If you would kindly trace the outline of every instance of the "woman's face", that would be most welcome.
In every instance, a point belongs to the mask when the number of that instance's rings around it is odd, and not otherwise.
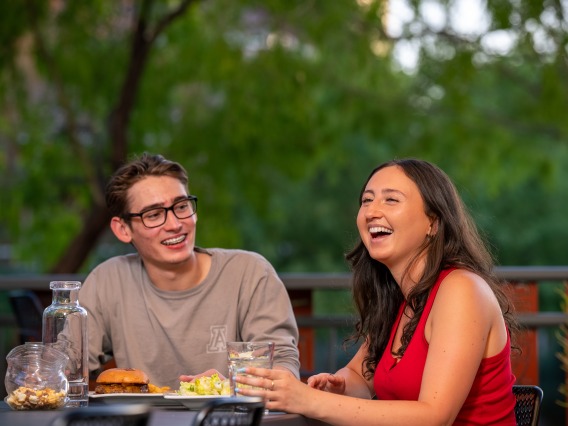
[[[410,261],[416,254],[428,234],[432,233],[432,221],[425,213],[424,202],[416,184],[406,175],[400,166],[388,166],[376,172],[368,182],[362,196],[361,205],[357,218],[357,225],[361,238],[371,257],[387,266],[395,278],[400,277]]]

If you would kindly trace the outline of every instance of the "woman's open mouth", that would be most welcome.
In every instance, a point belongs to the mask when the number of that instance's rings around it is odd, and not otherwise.
[[[381,226],[375,226],[369,228],[369,232],[371,236],[373,239],[390,235],[394,232],[393,231],[392,229]]]

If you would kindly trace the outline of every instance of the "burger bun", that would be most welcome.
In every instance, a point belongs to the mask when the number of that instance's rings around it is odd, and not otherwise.
[[[130,368],[120,369],[122,368],[111,368],[101,372],[96,381],[95,393],[98,394],[125,393],[149,393],[149,378],[146,373],[138,369]]]
[[[117,383],[132,384],[149,384],[149,378],[146,373],[141,370],[132,368],[127,368],[123,369],[119,368],[111,368],[102,372],[98,377],[96,381],[97,384],[113,384]]]

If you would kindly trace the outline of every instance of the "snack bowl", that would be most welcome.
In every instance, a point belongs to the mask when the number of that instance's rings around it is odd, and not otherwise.
[[[68,361],[67,355],[51,346],[33,342],[28,342],[12,349],[6,357],[8,366],[6,371],[5,384],[7,395],[5,401],[13,410],[51,410],[61,408],[67,403],[68,382],[64,369]]]

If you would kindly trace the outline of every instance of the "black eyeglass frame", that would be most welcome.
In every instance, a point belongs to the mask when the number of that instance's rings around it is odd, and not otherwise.
[[[188,196],[175,202],[169,207],[152,207],[144,210],[138,213],[127,213],[121,216],[122,218],[128,221],[134,217],[140,217],[142,223],[145,227],[150,229],[159,227],[163,225],[167,220],[167,215],[170,210],[178,220],[187,219],[193,216],[197,211],[197,203],[198,199],[197,196],[192,195],[188,195]],[[144,221],[143,215],[149,212],[155,210],[160,210],[164,211],[164,218],[163,222],[157,225],[148,226]],[[193,212],[188,216],[180,218],[176,213],[174,209],[178,204],[185,201],[189,201],[193,207]]]

